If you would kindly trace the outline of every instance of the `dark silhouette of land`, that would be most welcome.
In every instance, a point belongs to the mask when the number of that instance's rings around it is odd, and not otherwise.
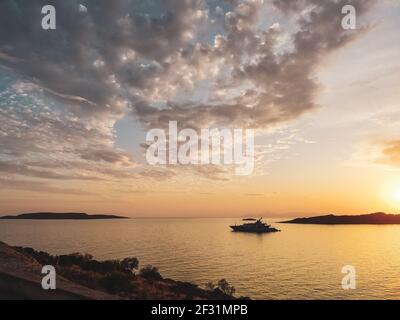
[[[36,213],[27,213],[21,214],[14,216],[9,215],[7,216],[0,217],[0,219],[22,219],[45,220],[90,220],[111,219],[129,219],[126,217],[113,215],[109,215],[97,214],[91,215],[84,213],[64,213],[42,212]]]
[[[372,224],[376,225],[393,224],[400,224],[400,215],[388,214],[381,212],[369,214],[361,215],[344,215],[340,216],[332,215],[328,215],[312,217],[304,218],[298,218],[288,221],[284,221],[280,223],[297,224],[309,224],[332,225],[338,225],[361,224]]]
[[[204,289],[193,283],[177,281],[165,278],[159,273],[156,267],[149,265],[139,268],[139,260],[133,256],[120,260],[111,260],[99,261],[94,259],[92,255],[76,253],[54,256],[42,251],[37,251],[31,248],[9,246],[4,243],[0,242],[0,299],[56,299],[66,300],[75,299],[111,299],[190,300],[233,300],[238,299],[234,296],[235,290],[226,280],[222,279],[216,283],[208,283]],[[43,290],[41,286],[42,275],[41,270],[42,265],[53,265],[57,271],[57,290]],[[249,299],[242,296],[240,299]]]

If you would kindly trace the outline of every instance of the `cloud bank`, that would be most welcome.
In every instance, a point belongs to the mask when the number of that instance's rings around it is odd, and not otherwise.
[[[344,30],[341,26],[341,8],[347,4],[355,5],[359,20],[370,10],[375,0],[275,0],[271,1],[253,0],[244,1],[188,0],[88,0],[84,1],[40,0],[2,0],[0,4],[0,171],[6,174],[46,179],[76,179],[87,180],[171,176],[170,172],[162,174],[153,170],[133,171],[137,164],[126,152],[115,147],[114,123],[128,114],[133,114],[144,129],[165,127],[170,120],[177,121],[184,127],[198,127],[219,126],[264,129],[299,117],[305,113],[317,109],[318,82],[315,78],[316,69],[328,55],[355,40],[365,29],[361,27],[354,31]],[[57,10],[57,30],[47,31],[41,29],[41,6],[53,4]],[[294,22],[294,28],[273,21],[269,23],[260,13],[266,9],[272,16]],[[197,173],[212,177],[219,176],[220,170],[216,168],[200,168]]]

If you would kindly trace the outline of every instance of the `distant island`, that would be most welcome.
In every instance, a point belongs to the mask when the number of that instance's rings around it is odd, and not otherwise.
[[[309,224],[332,225],[338,225],[361,224],[372,224],[376,225],[393,224],[400,224],[400,215],[388,214],[381,212],[369,214],[359,215],[343,215],[339,216],[333,215],[328,215],[312,217],[304,218],[298,218],[288,221],[284,221],[280,223],[297,224]]]
[[[0,217],[0,219],[13,219],[17,220],[21,219],[42,220],[90,220],[113,219],[129,219],[126,217],[113,215],[109,215],[97,214],[91,215],[84,213],[64,213],[42,212],[38,212],[36,213],[27,213],[21,214],[14,216],[9,215],[7,216]]]

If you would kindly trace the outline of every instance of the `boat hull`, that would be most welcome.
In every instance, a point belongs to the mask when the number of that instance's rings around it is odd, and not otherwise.
[[[237,232],[254,233],[259,233],[257,234],[268,233],[278,232],[281,231],[275,228],[251,228],[243,226],[230,226],[233,232]]]

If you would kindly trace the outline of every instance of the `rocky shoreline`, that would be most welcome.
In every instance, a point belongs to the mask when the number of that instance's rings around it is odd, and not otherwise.
[[[67,255],[53,256],[45,252],[23,247],[13,247],[1,242],[0,243],[0,299],[99,299],[103,300],[116,299],[151,300],[231,300],[238,299],[233,295],[236,290],[223,279],[216,284],[208,283],[205,289],[195,284],[163,278],[154,266],[146,266],[139,270],[139,261],[132,257],[121,260],[96,261],[91,255],[75,253]],[[57,290],[43,290],[41,286],[42,275],[41,268],[45,265],[53,265],[57,272]],[[242,296],[240,299],[249,299]]]

